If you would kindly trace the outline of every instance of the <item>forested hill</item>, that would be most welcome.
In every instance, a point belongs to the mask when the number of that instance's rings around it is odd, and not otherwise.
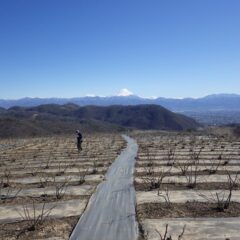
[[[183,115],[174,113],[158,105],[147,105],[125,106],[116,105],[103,107],[99,106],[85,106],[81,107],[74,104],[56,105],[58,104],[49,104],[35,107],[14,107],[0,110],[0,137],[25,136],[38,136],[52,134],[56,134],[73,133],[75,129],[79,128],[83,131],[89,132],[100,131],[120,131],[127,128],[136,129],[140,129],[173,130],[183,130],[195,128],[200,126],[196,121]]]

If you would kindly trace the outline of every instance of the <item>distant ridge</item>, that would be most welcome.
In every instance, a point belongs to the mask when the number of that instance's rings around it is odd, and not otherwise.
[[[183,130],[196,128],[200,126],[196,121],[183,115],[174,113],[160,106],[156,105],[119,106],[121,105],[107,106],[88,106],[80,107],[75,104],[67,104],[63,105],[51,104],[34,107],[13,107],[5,111],[0,114],[0,137],[25,136],[35,136],[53,134],[74,133],[75,129],[79,128],[83,131],[87,132],[108,131],[120,131],[127,128],[136,129],[172,130]]]
[[[9,108],[14,106],[31,107],[37,106],[45,104],[66,104],[70,102],[76,104],[80,106],[86,106],[90,105],[101,106],[122,105],[124,106],[128,105],[151,104],[159,105],[176,112],[183,112],[192,111],[196,112],[207,111],[240,111],[240,95],[236,94],[213,94],[205,97],[196,99],[192,98],[177,99],[167,98],[161,98],[161,97],[154,99],[146,98],[142,98],[135,95],[120,96],[104,97],[92,96],[94,97],[86,96],[88,97],[70,98],[69,99],[63,98],[25,98],[17,100],[0,100],[0,107]]]

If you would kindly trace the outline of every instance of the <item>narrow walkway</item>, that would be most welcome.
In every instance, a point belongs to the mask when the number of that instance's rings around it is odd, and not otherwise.
[[[106,180],[98,186],[95,194],[91,198],[86,210],[80,219],[69,240],[136,240],[138,235],[138,225],[135,216],[135,205],[136,201],[135,196],[135,190],[133,184],[133,177],[135,158],[137,154],[138,146],[134,140],[124,135],[124,137],[128,144],[125,150],[119,155],[106,174]]]

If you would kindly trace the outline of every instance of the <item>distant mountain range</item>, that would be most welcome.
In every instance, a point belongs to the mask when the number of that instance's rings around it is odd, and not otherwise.
[[[101,97],[96,96],[94,97],[65,98],[25,98],[17,100],[0,100],[0,107],[9,108],[14,106],[31,107],[37,106],[45,104],[59,104],[61,105],[69,103],[73,103],[82,106],[92,105],[99,106],[124,105],[154,104],[162,106],[172,111],[177,112],[195,112],[218,111],[240,111],[240,95],[234,94],[214,94],[216,95],[211,95],[201,98],[196,99],[192,98],[176,99],[159,97],[154,99],[144,98],[134,95],[123,96]]]
[[[182,130],[193,129],[201,126],[194,120],[181,114],[174,113],[158,105],[148,105],[126,106],[115,105],[111,106],[87,106],[81,107],[77,105],[73,104],[58,105],[54,104],[48,104],[35,107],[13,107],[7,110],[0,109],[0,137],[6,137],[39,136],[44,135],[74,133],[77,128],[84,132],[111,131],[120,131],[128,128],[133,129],[143,129],[147,130],[151,129],[160,130]]]

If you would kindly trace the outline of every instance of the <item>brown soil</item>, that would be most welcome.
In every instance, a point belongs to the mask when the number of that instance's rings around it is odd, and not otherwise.
[[[36,230],[32,231],[28,230],[30,222],[24,221],[16,223],[0,224],[0,240],[13,240],[17,239],[22,240],[45,239],[52,237],[61,237],[61,239],[69,239],[69,237],[79,218],[80,217],[65,217],[67,218],[57,219],[53,219],[45,220],[42,224],[38,226]]]
[[[42,188],[44,187],[42,187],[40,182],[38,183],[31,183],[27,184],[15,183],[10,183],[10,186],[14,188],[21,189],[39,188],[43,189]],[[100,181],[86,181],[85,180],[84,185],[88,185],[95,186],[102,182]],[[79,182],[77,181],[72,181],[74,182],[69,182],[71,183],[67,186],[79,186],[84,184],[79,184]],[[52,186],[54,186],[57,185],[53,182],[48,182],[46,186],[47,187]]]
[[[208,183],[197,183],[196,187],[193,189],[200,190],[224,190],[228,189],[228,183],[218,182],[210,182]],[[190,189],[187,185],[186,183],[164,183],[161,185],[163,189],[174,190],[188,190]],[[146,191],[157,190],[157,188],[155,188],[155,189],[150,186],[150,184],[138,183],[136,182],[134,183],[136,191]],[[235,186],[235,190],[240,190],[240,185]]]
[[[135,166],[138,167],[149,167],[149,164],[147,163],[141,163],[141,161],[138,161]],[[152,166],[157,167],[161,167],[165,166],[165,167],[169,166],[168,164],[164,163],[154,163],[154,165]],[[240,162],[240,161],[239,159],[239,164],[233,163],[227,163],[224,165],[219,165],[222,166],[239,166]],[[209,163],[199,163],[198,166],[204,166],[209,167]],[[217,161],[214,165],[214,163],[211,164],[214,166],[218,166],[219,164]],[[179,166],[183,166],[186,164],[182,163],[178,163]]]
[[[207,170],[197,171],[197,175],[227,175],[228,173],[231,174],[237,174],[240,172],[238,171],[231,171],[219,170],[215,172],[214,170],[212,171],[209,169],[205,169]],[[149,176],[147,171],[143,172],[135,172],[135,177],[140,177]],[[166,171],[165,176],[185,176],[179,171],[180,173],[167,172]],[[159,173],[161,172],[154,172],[150,175],[151,177],[155,176],[159,176]],[[186,172],[186,175],[191,174],[190,172]]]
[[[150,218],[152,219],[167,218],[194,217],[192,218],[199,217],[240,217],[240,203],[232,202],[228,208],[223,211],[218,211],[216,204],[212,203],[198,202],[187,202],[185,203],[172,203],[170,207],[165,203],[148,203],[142,204],[137,207],[137,214],[140,219]]]
[[[90,196],[81,196],[69,195],[65,195],[58,199],[56,196],[52,195],[43,195],[39,197],[29,197],[31,196],[23,197],[18,197],[4,200],[0,201],[0,206],[3,205],[7,204],[8,205],[22,204],[26,205],[26,204],[39,203],[47,203],[51,202],[64,201],[76,199],[89,199]]]
[[[86,163],[92,162],[92,163],[94,162],[90,157],[89,160],[78,162],[74,164],[75,163],[68,164],[68,168],[72,168],[76,167],[82,169],[87,169],[93,166],[90,166]],[[111,164],[115,159],[114,157],[110,162],[110,159],[104,160],[97,160],[96,163],[96,167],[109,167]],[[42,169],[56,169],[59,167],[57,166],[52,166],[50,165],[46,168],[43,167],[45,166],[33,167],[32,169],[38,170],[38,171]],[[11,166],[11,171],[26,170],[26,169],[24,166],[20,166],[16,167],[15,166]],[[59,161],[56,163],[61,164],[62,164],[61,168],[64,168],[64,164],[66,164],[68,160],[64,161]],[[6,166],[10,163],[1,163],[0,166]],[[30,169],[28,168],[27,168],[28,171]]]
[[[75,176],[79,174],[79,173],[73,172],[69,172],[65,173],[60,171],[60,172],[53,173],[49,172],[44,172],[38,171],[40,172],[31,173],[17,174],[11,174],[12,178],[18,178],[35,177],[39,177],[43,176],[48,177],[67,176],[65,177],[71,176]],[[105,175],[107,171],[105,170],[101,170],[96,169],[95,171],[92,170],[84,172],[80,172],[80,175],[82,173],[88,175],[100,174]]]

